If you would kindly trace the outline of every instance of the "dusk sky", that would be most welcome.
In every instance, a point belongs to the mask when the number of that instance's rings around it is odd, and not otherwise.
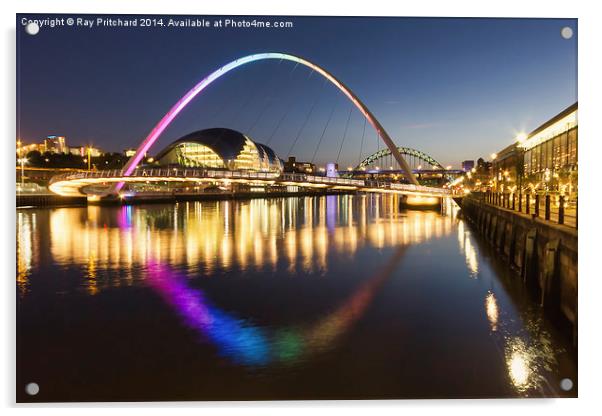
[[[18,134],[25,143],[39,142],[48,134],[65,135],[69,145],[93,144],[108,152],[137,146],[172,105],[195,84],[212,71],[236,58],[259,52],[281,52],[301,56],[325,68],[351,88],[379,120],[397,144],[422,150],[443,164],[459,167],[461,160],[485,157],[511,143],[518,131],[530,131],[577,100],[577,19],[482,19],[279,17],[267,20],[292,21],[295,27],[283,29],[115,28],[108,27],[82,28],[67,27],[43,28],[35,37],[17,30]],[[344,166],[357,165],[358,160],[383,147],[368,124],[362,146],[363,117],[354,109],[343,94],[307,68],[272,60],[249,64],[226,74],[195,99],[163,134],[150,153],[155,154],[173,140],[195,130],[225,126],[243,132],[259,142],[268,143],[283,160],[290,154],[302,159],[320,163],[336,159],[349,118],[349,123],[339,163]],[[561,37],[561,28],[570,25],[576,36],[568,40]],[[317,153],[316,148],[331,113],[332,117]],[[291,152],[291,146],[298,133],[300,137]],[[301,128],[315,102],[305,128]],[[20,14],[17,18],[18,29],[22,29]]]

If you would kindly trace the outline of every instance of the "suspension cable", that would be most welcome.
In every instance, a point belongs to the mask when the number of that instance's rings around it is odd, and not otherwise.
[[[240,117],[240,116],[261,90],[265,90],[271,78],[267,78],[261,82],[256,83],[256,86],[243,104],[237,111],[232,118],[233,122]]]
[[[268,138],[267,142],[266,140],[266,145],[269,145],[276,133],[279,129],[281,125],[286,118],[290,112],[292,108],[295,103],[295,99],[291,99],[287,107],[287,108],[283,114],[279,119],[274,129]],[[289,78],[293,76],[292,75],[295,70],[299,64],[297,62],[289,74]]]
[[[276,78],[271,88],[270,86],[271,93],[268,95],[266,104],[263,107],[256,118],[251,125],[247,131],[249,136],[253,130],[257,125],[261,119],[265,112],[273,103],[273,91],[275,88],[278,80]],[[288,76],[290,78],[298,65],[298,62],[289,73]],[[282,61],[282,58],[279,62],[279,65]]]
[[[313,164],[318,151],[326,131],[334,113],[336,108],[336,100],[333,106],[326,123],[318,142],[317,146],[314,152],[311,162]]]
[[[319,102],[322,95],[323,94],[318,94],[314,101],[313,102],[311,107],[293,142],[287,154],[287,158],[291,156],[290,155],[300,136],[303,130],[310,118],[315,108],[317,103]],[[327,80],[325,79],[322,85],[322,87],[321,91],[323,91],[323,88],[326,83]]]
[[[337,165],[338,164],[341,153],[346,137],[350,120],[354,106],[350,104],[350,108],[348,116],[346,123],[342,140],[339,149],[336,161]]]
[[[363,150],[364,138],[365,137],[366,125],[367,121],[365,117],[364,120],[363,129],[361,141],[358,158],[358,166],[359,166],[361,162],[361,158]]]

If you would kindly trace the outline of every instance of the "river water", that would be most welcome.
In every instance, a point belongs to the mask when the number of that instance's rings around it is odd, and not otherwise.
[[[395,196],[346,195],[104,207],[21,209],[17,211],[17,400],[22,401],[81,401],[448,398],[529,397],[576,396],[576,353],[569,339],[550,324],[518,278],[460,217],[452,201],[444,212],[399,210]],[[38,395],[27,396],[24,386],[33,381],[40,386]],[[570,378],[575,384],[569,392],[560,389],[561,379]]]

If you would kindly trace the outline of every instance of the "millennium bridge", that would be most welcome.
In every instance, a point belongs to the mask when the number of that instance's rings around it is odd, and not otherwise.
[[[452,195],[449,189],[421,186],[408,163],[401,154],[416,156],[428,161],[435,167],[441,167],[435,160],[415,151],[410,152],[405,148],[396,146],[393,140],[369,109],[349,87],[325,69],[303,58],[285,53],[268,52],[241,57],[219,68],[202,79],[177,101],[155,126],[141,143],[132,157],[121,170],[109,170],[62,174],[52,178],[49,188],[52,192],[65,196],[112,197],[123,195],[122,188],[126,183],[189,182],[238,183],[275,184],[297,186],[308,188],[327,188],[337,190],[353,190],[376,193],[395,193],[410,196],[420,202],[425,202],[424,198],[431,199],[426,204],[433,204],[433,199]],[[377,180],[318,176],[304,174],[212,170],[204,168],[148,168],[139,166],[144,156],[181,111],[198,95],[216,80],[234,69],[262,60],[289,61],[306,67],[320,75],[344,94],[351,103],[374,129],[386,148],[364,161],[362,166],[369,164],[373,160],[388,156],[397,163],[406,183],[381,182]],[[321,139],[314,153],[318,151]]]
[[[233,183],[267,185],[297,186],[307,188],[317,188],[339,190],[354,190],[372,193],[393,193],[417,197],[436,198],[453,196],[450,189],[409,184],[397,183],[366,179],[357,179],[321,176],[296,173],[280,173],[182,168],[136,168],[130,175],[126,175],[124,170],[107,170],[84,172],[66,173],[55,176],[51,179],[49,187],[52,192],[65,196],[78,196],[99,197],[109,195],[112,191],[113,185],[117,183],[155,183],[159,182],[201,184],[209,182],[227,184]]]

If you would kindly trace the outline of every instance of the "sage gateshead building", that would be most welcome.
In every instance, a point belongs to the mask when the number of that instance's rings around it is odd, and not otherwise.
[[[180,138],[173,142],[155,156],[155,163],[164,166],[176,166],[192,168],[200,168],[234,170],[247,170],[261,172],[271,172],[280,173],[283,169],[283,164],[272,149],[264,144],[258,143],[240,132],[225,128],[212,128],[194,132]]]

